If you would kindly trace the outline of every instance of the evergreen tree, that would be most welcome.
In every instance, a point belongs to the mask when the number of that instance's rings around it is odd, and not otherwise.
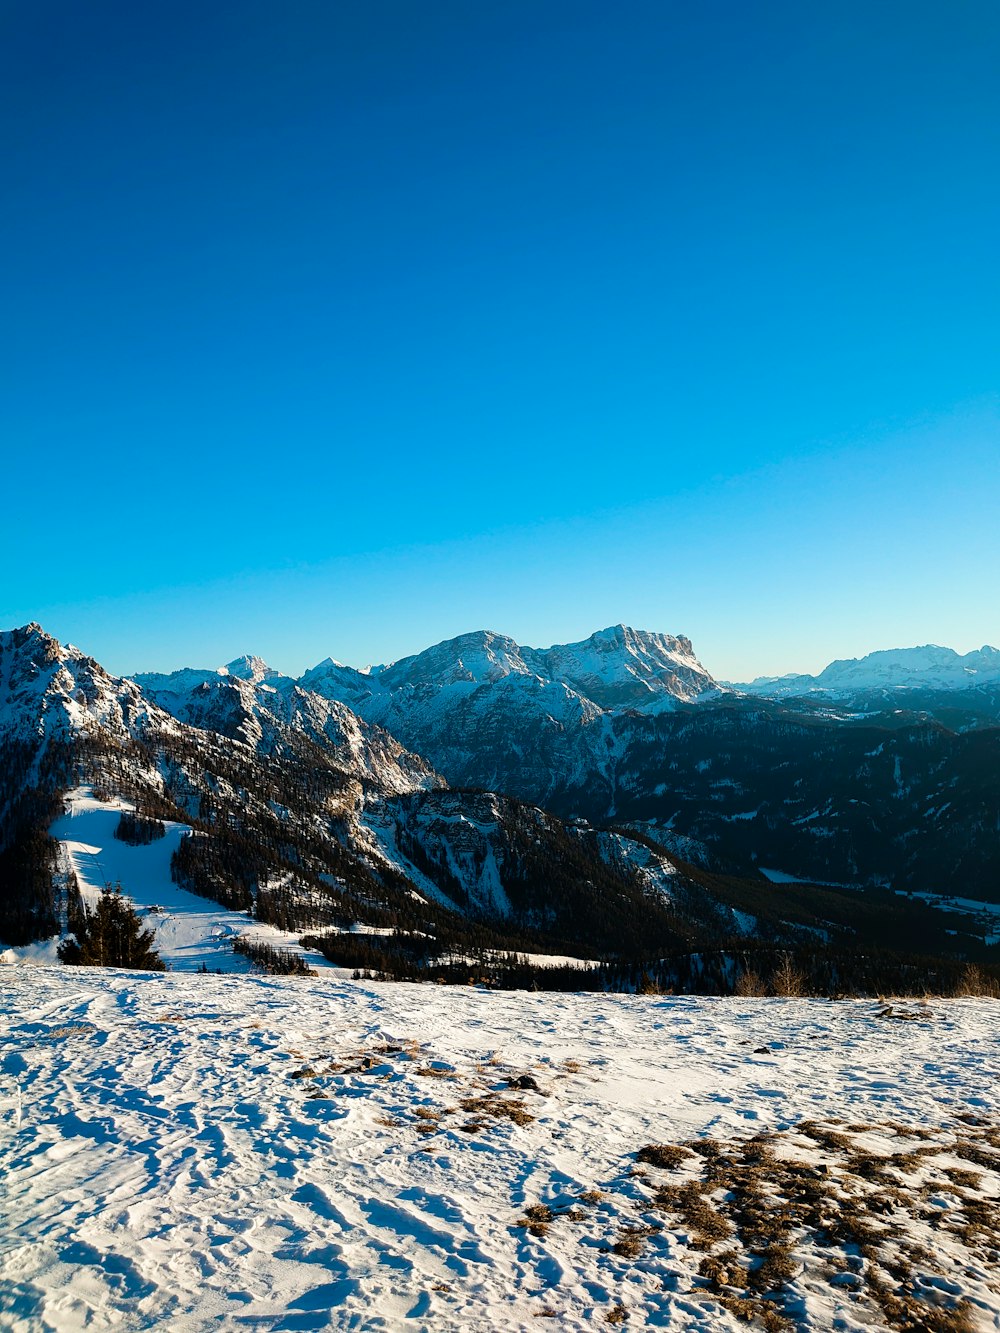
[[[74,923],[76,941],[67,940],[60,946],[59,955],[62,962],[75,965],[116,967],[140,970],[162,971],[166,968],[153,946],[154,932],[144,928],[132,904],[122,895],[121,884],[105,886],[94,910],[79,915]]]

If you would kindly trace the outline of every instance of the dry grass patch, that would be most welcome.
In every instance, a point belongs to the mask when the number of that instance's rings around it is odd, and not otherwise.
[[[581,1201],[588,1204],[595,1205],[607,1199],[609,1195],[605,1191],[598,1189],[589,1189],[581,1193],[579,1197]]]
[[[550,1207],[543,1203],[530,1206],[526,1208],[523,1216],[517,1219],[513,1225],[518,1229],[526,1229],[529,1234],[539,1237],[545,1237],[548,1233],[549,1228],[554,1219],[554,1215]]]
[[[696,1248],[707,1249],[731,1235],[732,1226],[711,1202],[708,1195],[712,1185],[703,1181],[691,1180],[681,1184],[664,1186],[657,1190],[653,1197],[653,1205],[679,1218],[689,1234],[690,1243]]]
[[[953,1167],[945,1167],[942,1172],[954,1186],[963,1189],[976,1191],[981,1187],[983,1177],[981,1173],[963,1168]]]
[[[523,1100],[504,1097],[498,1094],[489,1094],[484,1096],[464,1098],[460,1100],[460,1107],[464,1111],[496,1119],[508,1119],[521,1126],[531,1123],[536,1119],[526,1109]]]
[[[736,1318],[778,1333],[798,1326],[792,1311],[792,1286],[805,1267],[852,1291],[851,1299],[866,1304],[879,1327],[911,1333],[971,1333],[973,1305],[952,1286],[949,1275],[970,1267],[979,1274],[995,1272],[1000,1230],[1000,1126],[966,1117],[958,1132],[900,1125],[846,1125],[841,1121],[805,1120],[791,1130],[730,1142],[707,1138],[682,1145],[648,1145],[636,1159],[675,1176],[652,1184],[632,1175],[642,1193],[641,1206],[664,1212],[692,1249],[702,1251],[696,1283]],[[627,1228],[611,1248],[622,1258],[638,1258],[650,1228]]]
[[[676,1167],[692,1156],[691,1149],[680,1146],[661,1144],[653,1144],[642,1147],[636,1154],[636,1161],[662,1169],[671,1169]]]
[[[662,1224],[649,1224],[647,1225],[635,1225],[625,1227],[621,1235],[611,1248],[614,1253],[622,1257],[633,1259],[639,1256],[647,1240],[663,1231]]]

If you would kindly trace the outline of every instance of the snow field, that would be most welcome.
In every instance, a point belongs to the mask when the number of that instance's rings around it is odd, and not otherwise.
[[[471,989],[352,983],[330,973],[307,979],[134,973],[25,966],[0,970],[0,1328],[10,1333],[115,1329],[172,1331],[365,1329],[498,1330],[593,1327],[624,1318],[627,1327],[714,1331],[746,1328],[698,1275],[705,1254],[694,1223],[653,1204],[654,1192],[697,1176],[700,1158],[688,1152],[676,1170],[636,1162],[643,1146],[710,1140],[743,1146],[770,1130],[777,1155],[823,1166],[850,1129],[852,1148],[874,1154],[951,1145],[934,1160],[913,1153],[897,1216],[912,1216],[912,1239],[924,1246],[911,1278],[930,1311],[967,1297],[969,1329],[1000,1329],[998,1270],[975,1237],[963,1248],[950,1224],[974,1198],[994,1210],[1000,1181],[989,1145],[977,1166],[953,1154],[959,1135],[997,1134],[1000,1051],[995,1002],[961,999],[898,1011],[867,1002],[489,993]],[[858,1276],[869,1262],[850,1245],[811,1248],[796,1236],[784,1305],[796,1328],[857,1330],[889,1327]],[[855,1178],[849,1189],[885,1195],[887,1187]],[[961,1189],[940,1172],[967,1172]],[[900,1140],[899,1126],[930,1137]]]

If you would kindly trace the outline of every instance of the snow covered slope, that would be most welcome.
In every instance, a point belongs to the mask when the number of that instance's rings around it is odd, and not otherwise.
[[[663,1328],[703,1333],[767,1326],[844,1333],[1000,1328],[1000,1282],[995,1261],[1000,1180],[1000,1052],[994,1002],[969,1000],[890,1008],[869,1002],[568,996],[342,982],[0,967],[0,1180],[0,1327],[8,1333],[106,1333],[411,1329],[426,1333]]]
[[[65,874],[72,874],[86,904],[92,907],[106,884],[119,885],[144,919],[144,925],[154,931],[156,951],[170,970],[246,972],[252,967],[249,959],[231,948],[236,938],[256,940],[282,950],[307,957],[310,967],[326,969],[330,966],[320,953],[301,948],[298,932],[287,932],[253,920],[247,913],[230,910],[178,887],[171,875],[171,859],[183,838],[192,832],[189,826],[167,820],[163,837],[144,845],[132,845],[114,837],[122,813],[135,808],[121,799],[99,800],[88,787],[68,793],[64,802],[67,811],[51,825],[49,832],[59,845],[60,866]]]

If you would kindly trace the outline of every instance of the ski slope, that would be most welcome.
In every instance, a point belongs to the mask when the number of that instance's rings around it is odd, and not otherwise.
[[[241,935],[302,956],[316,969],[330,967],[323,955],[301,947],[298,933],[285,932],[182,889],[171,880],[170,863],[182,837],[191,830],[184,824],[166,821],[164,837],[146,845],[133,846],[114,838],[121,813],[135,808],[125,800],[98,800],[88,786],[71,791],[64,800],[67,812],[54,821],[48,832],[59,842],[62,868],[75,874],[83,899],[92,906],[106,884],[120,885],[154,933],[156,949],[170,970],[246,972],[252,969],[249,959],[232,951],[233,940]],[[37,947],[9,951],[14,958],[39,956]],[[43,950],[45,958],[51,961],[55,949]]]
[[[467,988],[355,983],[329,973],[309,979],[133,973],[23,965],[0,970],[0,1328],[9,1333],[168,1329],[173,1333],[358,1329],[479,1331],[595,1328],[746,1329],[699,1272],[706,1255],[689,1223],[654,1202],[657,1188],[691,1178],[701,1159],[690,1153],[676,1170],[639,1165],[636,1155],[645,1144],[743,1144],[768,1131],[779,1157],[793,1157],[823,1189],[841,1186],[884,1232],[866,1260],[855,1245],[793,1234],[791,1270],[777,1304],[797,1329],[889,1329],[865,1282],[904,1236],[912,1245],[910,1288],[931,1312],[966,1300],[967,1329],[1000,1329],[1000,1274],[992,1235],[961,1241],[959,1222],[976,1205],[996,1219],[1000,1158],[1000,1032],[995,1001],[956,1000],[891,1008],[873,1002],[491,993]],[[894,1164],[902,1189],[849,1173],[839,1141]]]

